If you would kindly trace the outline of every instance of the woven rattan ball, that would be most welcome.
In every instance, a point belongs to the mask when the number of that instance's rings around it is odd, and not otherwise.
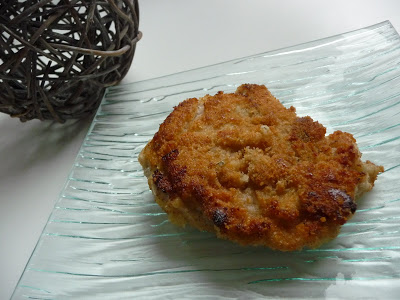
[[[134,55],[136,43],[141,37],[139,30],[139,9],[137,0],[105,0],[101,1],[91,0],[0,0],[0,111],[24,121],[35,119],[43,120],[48,119],[63,122],[67,119],[76,119],[83,118],[95,112],[104,94],[105,88],[117,84],[128,72]]]

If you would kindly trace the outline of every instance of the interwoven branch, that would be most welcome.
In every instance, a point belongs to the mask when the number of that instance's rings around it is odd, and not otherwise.
[[[129,70],[134,54],[136,44],[142,36],[138,29],[139,25],[139,9],[137,0],[29,0],[25,1],[13,0],[0,0],[0,111],[24,121],[37,118],[42,120],[47,119],[63,122],[67,119],[83,118],[95,112],[103,96],[105,88],[119,83]]]

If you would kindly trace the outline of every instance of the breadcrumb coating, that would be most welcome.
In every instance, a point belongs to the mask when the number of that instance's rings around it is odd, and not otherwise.
[[[383,168],[368,161],[363,162],[355,140],[351,134],[339,131],[326,136],[326,128],[309,117],[297,117],[294,107],[286,108],[263,85],[245,84],[237,88],[236,93],[226,94],[219,92],[213,96],[207,95],[199,99],[194,98],[188,99],[179,104],[160,126],[159,130],[139,155],[139,159],[157,202],[168,214],[171,222],[183,226],[187,224],[206,231],[215,232],[218,237],[231,240],[244,245],[260,245],[283,251],[299,250],[305,247],[315,248],[337,236],[341,226],[352,217],[357,207],[356,200],[372,188],[379,172],[383,172]]]

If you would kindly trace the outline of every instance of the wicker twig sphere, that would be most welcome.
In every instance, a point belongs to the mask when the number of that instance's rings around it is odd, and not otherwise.
[[[23,0],[0,0],[0,111],[24,121],[34,119],[49,119],[63,122],[67,119],[83,118],[95,112],[102,98],[106,87],[117,84],[127,73],[133,58],[137,41],[142,37],[138,30],[139,22],[138,0]]]

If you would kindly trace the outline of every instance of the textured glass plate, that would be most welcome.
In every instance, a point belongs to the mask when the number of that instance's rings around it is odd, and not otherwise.
[[[13,295],[15,299],[28,298],[39,299],[89,298],[121,299],[232,298],[286,297],[309,298],[315,297],[396,298],[400,292],[400,45],[399,35],[388,21],[364,29],[296,46],[190,71],[109,89],[81,149],[68,180]],[[189,228],[181,229],[169,223],[165,214],[154,202],[137,159],[140,151],[175,105],[186,98],[212,94],[220,90],[231,93],[239,85],[244,82],[265,84],[286,106],[295,105],[299,115],[309,115],[324,124],[330,132],[337,130],[348,131],[355,136],[365,159],[384,165],[386,172],[379,176],[374,190],[359,202],[358,212],[350,222],[344,226],[338,238],[319,249],[288,253],[275,252],[264,248],[242,247],[227,241],[219,240],[212,235]]]

